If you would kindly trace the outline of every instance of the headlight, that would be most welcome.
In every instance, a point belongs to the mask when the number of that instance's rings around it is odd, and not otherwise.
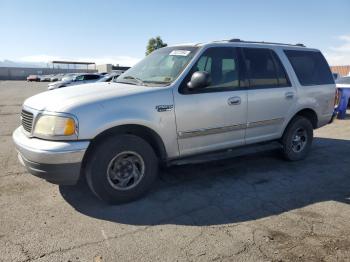
[[[68,137],[70,138],[77,137],[77,123],[73,117],[64,116],[46,115],[41,115],[35,124],[34,131],[34,136],[47,138],[48,137]]]

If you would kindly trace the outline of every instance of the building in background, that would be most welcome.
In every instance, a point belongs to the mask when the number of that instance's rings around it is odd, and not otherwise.
[[[114,72],[119,73],[123,73],[131,67],[129,67],[116,65],[108,64],[103,64],[101,65],[97,65],[96,67],[98,72],[101,73],[109,73]]]
[[[331,66],[331,69],[332,73],[337,74],[341,77],[348,76],[350,72],[350,65],[343,65],[341,66]]]

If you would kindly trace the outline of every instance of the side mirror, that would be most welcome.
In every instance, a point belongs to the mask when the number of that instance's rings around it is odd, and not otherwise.
[[[211,84],[210,79],[210,75],[208,72],[204,71],[196,71],[198,72],[194,72],[191,77],[191,81],[187,83],[188,88],[191,90],[202,88],[209,86]]]

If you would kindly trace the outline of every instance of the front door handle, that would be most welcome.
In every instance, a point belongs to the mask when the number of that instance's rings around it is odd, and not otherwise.
[[[294,97],[294,92],[287,92],[286,91],[285,96],[286,99],[290,99]]]
[[[237,105],[241,104],[241,98],[237,96],[233,97],[230,97],[228,100],[228,105]]]

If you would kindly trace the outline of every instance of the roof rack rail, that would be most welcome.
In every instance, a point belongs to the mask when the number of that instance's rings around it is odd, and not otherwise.
[[[239,42],[248,43],[252,43],[271,44],[281,45],[290,46],[296,46],[305,47],[305,45],[300,43],[294,44],[279,43],[273,42],[256,41],[246,41],[236,38],[234,38],[226,41],[231,42]]]

